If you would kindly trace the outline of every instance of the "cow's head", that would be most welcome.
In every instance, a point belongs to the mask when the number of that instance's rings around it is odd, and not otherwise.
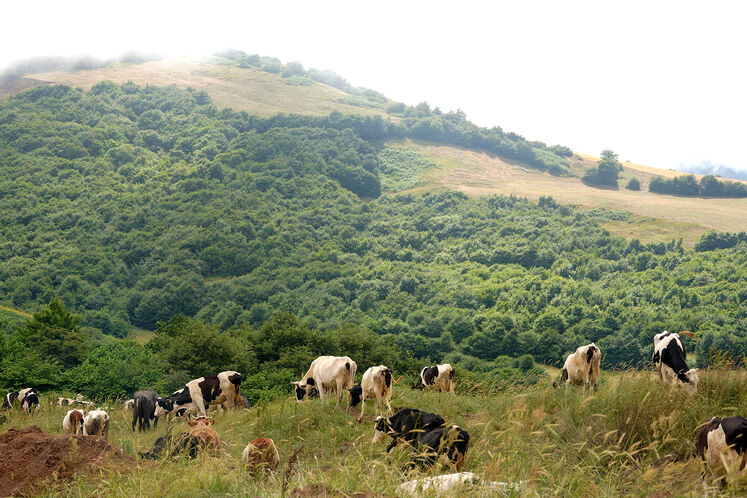
[[[391,429],[391,427],[388,419],[381,416],[377,416],[374,423],[374,431],[375,431],[372,443],[377,443],[383,440],[388,434]]]
[[[348,390],[348,397],[350,402],[350,406],[356,406],[361,401],[362,395],[362,388],[360,385],[356,385],[349,389]]]
[[[699,380],[697,372],[697,369],[689,369],[686,373],[678,375],[678,379],[680,380],[679,385],[686,393],[692,396],[696,393]]]
[[[174,404],[172,398],[157,398],[156,403],[155,414],[154,412],[155,417],[159,417],[167,415],[174,409]]]
[[[301,402],[306,394],[307,395],[316,384],[314,378],[310,377],[305,380],[291,382],[295,387],[297,402]]]

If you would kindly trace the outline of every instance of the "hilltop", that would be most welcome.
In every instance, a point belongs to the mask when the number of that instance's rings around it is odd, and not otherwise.
[[[637,238],[645,242],[662,242],[682,238],[685,246],[692,247],[700,236],[711,230],[738,232],[745,229],[744,219],[747,214],[747,199],[679,197],[648,192],[648,185],[653,177],[673,178],[684,173],[623,161],[619,190],[600,189],[583,184],[580,179],[586,169],[593,167],[599,158],[589,154],[577,153],[559,160],[568,167],[561,175],[538,169],[522,160],[496,155],[482,149],[420,140],[408,140],[405,147],[420,154],[435,165],[411,191],[459,190],[471,196],[490,194],[514,195],[536,200],[543,196],[552,196],[559,201],[586,209],[600,207],[630,212],[630,216],[604,224],[611,232],[629,239]],[[205,91],[219,108],[229,108],[253,115],[269,117],[279,113],[323,116],[333,112],[378,117],[398,123],[403,117],[394,110],[403,107],[370,90],[353,88],[339,76],[327,71],[305,70],[301,67],[281,64],[277,59],[263,58],[232,52],[225,56],[200,59],[174,59],[127,63],[113,63],[100,68],[33,73],[7,84],[0,94],[17,92],[35,85],[62,84],[88,89],[100,81],[146,85],[173,85]],[[624,186],[633,177],[641,182],[641,191],[627,190]]]

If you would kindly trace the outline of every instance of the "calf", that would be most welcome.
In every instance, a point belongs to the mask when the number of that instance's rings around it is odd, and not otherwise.
[[[598,388],[600,363],[601,361],[601,350],[593,343],[587,345],[578,347],[576,351],[567,357],[563,366],[561,376],[560,383],[568,385],[580,385],[584,387],[591,384],[596,392]]]
[[[84,419],[84,412],[77,409],[73,409],[68,411],[63,420],[63,428],[66,433],[76,435],[83,435]]]
[[[418,433],[415,442],[414,447],[416,454],[414,461],[424,467],[431,467],[441,455],[445,456],[451,464],[455,466],[457,471],[460,471],[463,465],[470,437],[467,431],[455,425],[448,427],[441,427]]]
[[[421,411],[417,409],[403,408],[389,418],[385,418],[381,416],[377,417],[374,426],[375,431],[373,443],[377,443],[389,435],[394,439],[387,448],[387,453],[395,446],[400,438],[410,443],[415,441],[419,433],[439,428],[444,426],[445,422],[443,418],[436,414]]]
[[[297,403],[314,388],[318,389],[322,403],[329,400],[332,391],[335,390],[337,395],[337,405],[339,405],[345,390],[353,387],[357,368],[357,364],[348,357],[321,356],[313,361],[309,369],[300,381],[291,382],[296,388]]]
[[[652,359],[658,370],[660,377],[665,383],[670,384],[675,383],[686,392],[692,396],[696,393],[698,381],[697,369],[688,369],[686,362],[686,353],[680,340],[681,333],[694,339],[694,334],[688,331],[684,331],[679,334],[665,331],[654,336],[654,351]]]
[[[20,404],[22,409],[26,414],[36,413],[39,407],[39,398],[36,389],[32,388],[26,388],[19,391],[11,392],[6,395],[3,404],[3,409],[11,409],[17,399]]]
[[[101,436],[106,439],[108,437],[109,417],[105,411],[101,410],[92,410],[85,416],[83,426],[83,434],[88,436],[93,435]]]
[[[249,443],[244,449],[242,455],[242,462],[249,467],[251,473],[255,474],[260,468],[264,468],[265,473],[276,469],[279,465],[279,455],[275,444],[273,440],[269,438],[257,438]]]
[[[747,418],[739,416],[721,418],[714,417],[700,428],[696,438],[696,454],[701,457],[716,478],[721,479],[723,484],[737,480],[747,467]]]
[[[363,375],[360,386],[353,386],[349,391],[350,395],[349,406],[356,406],[358,402],[362,402],[361,410],[358,420],[360,423],[364,415],[366,398],[376,398],[375,411],[383,417],[384,413],[382,399],[383,399],[387,406],[387,416],[392,412],[390,403],[392,392],[392,374],[390,369],[383,365],[373,367],[369,367]]]
[[[188,425],[192,427],[189,433],[189,435],[197,438],[198,446],[203,449],[207,449],[218,450],[220,447],[220,438],[218,433],[209,426],[215,424],[215,419],[209,419],[205,417],[198,417],[188,422]]]
[[[455,385],[455,369],[449,364],[442,364],[438,365],[425,367],[421,370],[419,379],[413,388],[420,389],[426,388],[436,390],[443,392],[449,392],[454,393]]]
[[[219,404],[226,408],[234,407],[237,401],[242,402],[240,388],[242,377],[240,373],[233,371],[226,371],[214,376],[202,377],[188,382],[183,389],[168,397],[158,399],[156,405],[155,416],[159,417],[175,411],[178,415],[180,411],[187,414],[196,413],[201,417],[206,417],[206,407]]]
[[[141,457],[146,459],[155,460],[162,456],[174,456],[179,454],[183,454],[189,458],[195,458],[198,452],[199,444],[197,437],[192,436],[185,432],[174,436],[168,435],[157,438],[155,442],[152,450],[148,452],[140,453]]]
[[[155,415],[156,403],[158,397],[155,391],[151,390],[135,392],[133,400],[133,408],[132,429],[134,432],[136,424],[138,425],[138,431],[147,430],[150,428],[150,419],[154,420],[153,427],[157,428],[158,419]]]

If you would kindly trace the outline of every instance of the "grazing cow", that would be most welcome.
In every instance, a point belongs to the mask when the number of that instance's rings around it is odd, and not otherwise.
[[[68,411],[63,420],[63,428],[66,433],[76,435],[83,435],[84,413],[83,411],[76,409],[72,409]]]
[[[660,377],[665,383],[670,384],[675,383],[691,396],[696,393],[698,381],[697,369],[688,369],[686,362],[686,353],[680,339],[680,334],[684,334],[692,338],[696,337],[691,332],[683,331],[679,333],[674,333],[665,331],[654,336],[654,351],[652,359],[658,370]]]
[[[269,438],[257,438],[249,443],[244,449],[242,453],[242,462],[249,467],[251,473],[255,475],[260,468],[264,468],[265,473],[276,469],[279,465],[279,455],[275,444],[273,440]]]
[[[84,428],[83,434],[89,436],[94,435],[101,436],[106,439],[108,437],[109,417],[105,411],[96,409],[89,412],[84,419],[83,430]]]
[[[72,406],[76,405],[85,406],[93,406],[93,402],[83,400],[83,394],[77,394],[75,399],[61,397],[57,398],[57,406]]]
[[[451,464],[455,466],[456,470],[460,471],[463,465],[470,437],[467,431],[455,425],[439,427],[425,432],[419,432],[413,446],[416,454],[413,461],[423,467],[431,467],[441,455],[445,456]]]
[[[212,428],[209,426],[215,424],[215,419],[209,419],[205,417],[198,417],[188,422],[188,425],[192,427],[189,433],[189,435],[197,438],[199,448],[206,449],[218,450],[220,447],[220,438],[218,433]]]
[[[155,417],[161,417],[173,411],[178,415],[196,413],[201,417],[206,417],[206,407],[220,404],[225,408],[229,408],[235,405],[237,401],[242,402],[240,387],[242,380],[242,375],[234,371],[226,371],[214,376],[202,377],[188,382],[183,389],[166,398],[159,398],[156,404]]]
[[[183,454],[189,458],[195,458],[199,448],[199,442],[197,437],[192,436],[185,432],[183,432],[175,436],[168,435],[157,438],[151,451],[140,453],[141,458],[155,460],[162,456],[168,457]]]
[[[357,368],[357,364],[348,357],[321,356],[313,361],[309,369],[300,381],[291,382],[296,388],[297,403],[314,388],[318,389],[322,402],[328,401],[332,391],[335,390],[337,395],[337,405],[339,405],[345,390],[353,387]]]
[[[13,406],[15,401],[18,400],[24,413],[30,414],[35,413],[39,408],[39,398],[36,389],[32,388],[26,388],[19,391],[11,392],[6,395],[3,404],[3,409],[11,409]]]
[[[598,388],[600,363],[601,361],[601,350],[593,343],[587,345],[578,347],[576,351],[567,357],[563,366],[560,380],[560,384],[573,385],[580,385],[584,387],[591,384],[596,392]],[[559,384],[553,383],[557,386]]]
[[[739,416],[721,418],[714,417],[700,428],[696,438],[696,454],[702,458],[717,479],[722,479],[722,484],[738,479],[747,469],[747,418]]]
[[[502,494],[508,494],[512,491],[519,492],[526,484],[525,480],[514,483],[485,481],[475,474],[470,472],[460,472],[417,479],[401,484],[394,493],[398,496],[404,495],[413,497],[424,496],[451,496],[460,491],[470,491],[474,493],[472,487],[482,488],[489,493],[496,492]]]
[[[158,396],[154,390],[136,391],[133,400],[133,408],[132,429],[134,432],[136,424],[138,425],[138,431],[147,430],[150,428],[150,419],[154,420],[153,427],[157,428],[158,419],[155,415],[156,403]]]
[[[445,425],[444,419],[439,415],[410,408],[403,408],[389,418],[385,418],[381,416],[377,417],[374,426],[375,431],[373,443],[377,443],[389,435],[394,439],[387,448],[387,453],[395,446],[400,438],[410,443],[416,440],[419,433],[439,428]]]
[[[133,399],[129,399],[124,401],[123,403],[123,407],[128,410],[133,410],[135,405],[135,402],[134,397]]]
[[[368,368],[362,378],[361,384],[353,387],[349,389],[350,397],[349,406],[356,406],[358,402],[362,402],[360,414],[358,418],[359,423],[363,419],[365,408],[365,404],[366,398],[376,398],[375,409],[377,414],[384,415],[382,399],[386,403],[387,409],[387,416],[393,412],[390,403],[392,392],[392,374],[390,369],[383,365]]]
[[[438,365],[425,367],[421,370],[419,379],[413,388],[420,389],[426,388],[436,390],[443,392],[449,392],[454,393],[455,385],[455,369],[449,364],[442,364]]]

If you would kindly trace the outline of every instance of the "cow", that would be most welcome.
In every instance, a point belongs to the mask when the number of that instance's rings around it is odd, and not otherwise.
[[[364,415],[366,398],[376,398],[375,411],[379,414],[383,416],[384,412],[382,400],[386,403],[387,408],[386,415],[392,414],[392,409],[390,403],[392,392],[392,373],[390,369],[383,365],[368,368],[362,378],[361,384],[353,387],[349,389],[350,397],[349,406],[356,406],[358,402],[362,402],[360,414],[357,420],[360,422]]]
[[[84,428],[83,434],[89,436],[94,435],[101,436],[105,439],[108,437],[109,417],[105,411],[97,409],[89,412],[84,419],[83,430]]]
[[[141,458],[155,460],[162,456],[175,456],[179,454],[183,454],[189,458],[195,458],[199,448],[199,442],[197,437],[192,436],[185,432],[183,432],[175,436],[168,435],[157,438],[151,451],[140,453]]]
[[[183,389],[166,398],[157,399],[155,414],[156,417],[164,416],[173,411],[178,415],[195,413],[205,418],[207,406],[221,404],[225,408],[234,407],[237,401],[242,402],[240,387],[242,380],[242,375],[234,371],[226,371],[214,376],[201,377],[188,382]]]
[[[314,388],[318,389],[322,403],[329,400],[332,390],[336,390],[337,398],[336,406],[339,405],[345,390],[353,387],[357,368],[357,364],[348,357],[321,356],[314,360],[306,374],[298,381],[291,382],[296,388],[296,396],[297,402],[301,402],[304,396]]]
[[[739,416],[721,418],[714,417],[700,427],[696,439],[696,454],[701,457],[716,478],[721,480],[722,485],[737,480],[747,470],[747,418]]]
[[[419,433],[439,428],[445,426],[445,422],[443,418],[437,414],[426,412],[411,408],[403,408],[389,418],[378,416],[374,423],[374,434],[373,443],[378,443],[388,435],[394,439],[387,448],[387,453],[395,446],[400,439],[410,443],[415,441]]]
[[[436,390],[443,392],[449,392],[454,393],[455,385],[455,369],[449,364],[442,364],[438,365],[425,367],[421,370],[419,378],[413,388],[418,389],[426,388]]]
[[[415,454],[414,463],[419,465],[424,468],[431,466],[443,455],[459,472],[463,466],[466,453],[470,437],[468,432],[456,425],[452,425],[448,427],[444,426],[421,432],[418,432],[415,440],[413,444]]]
[[[150,430],[150,420],[153,420],[153,427],[157,428],[158,419],[155,415],[156,403],[158,396],[154,390],[146,390],[144,391],[138,391],[134,394],[133,403],[133,407],[132,430],[134,431],[137,423],[138,431]]]
[[[76,409],[70,409],[67,413],[63,419],[63,429],[66,433],[74,435],[83,435],[84,411]]]
[[[487,493],[493,493],[508,494],[513,491],[519,493],[526,485],[526,480],[513,483],[485,481],[475,474],[470,472],[458,472],[417,479],[403,483],[395,491],[396,496],[450,496],[461,491],[473,494],[477,493],[481,496]]]
[[[584,387],[591,384],[596,392],[598,388],[600,363],[601,361],[601,350],[593,343],[578,347],[575,352],[568,355],[563,366],[561,374],[560,383],[554,383],[555,386],[565,384],[566,386],[573,385],[580,385]]]
[[[242,453],[242,461],[249,469],[252,474],[256,474],[262,467],[266,473],[277,468],[280,462],[277,448],[273,440],[269,438],[257,438],[250,442],[244,449]]]
[[[135,402],[134,397],[133,399],[129,399],[122,402],[123,407],[128,410],[133,410],[135,405]]]
[[[75,399],[61,397],[57,398],[57,406],[73,406],[77,405],[84,406],[93,406],[93,402],[83,400],[82,394],[77,394]]]
[[[204,417],[198,417],[188,422],[188,425],[192,427],[189,433],[189,435],[197,438],[199,447],[206,450],[216,450],[220,449],[220,436],[210,425],[215,424],[215,419]]]
[[[668,384],[674,383],[692,396],[696,393],[698,381],[697,369],[688,369],[686,362],[686,352],[680,340],[680,333],[692,338],[696,337],[691,332],[683,331],[679,333],[674,333],[665,331],[654,336],[654,351],[652,359],[658,370],[661,380]]]
[[[5,397],[3,403],[3,409],[10,409],[13,407],[16,400],[20,403],[22,410],[27,414],[35,413],[39,408],[39,401],[38,392],[33,388],[27,388],[17,391],[9,392]]]

